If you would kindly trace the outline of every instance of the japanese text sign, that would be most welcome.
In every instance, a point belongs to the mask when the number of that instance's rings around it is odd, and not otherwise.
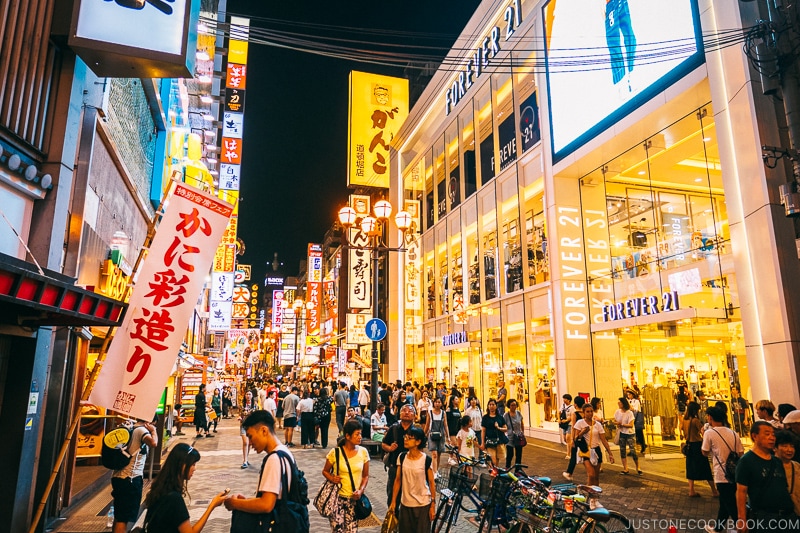
[[[124,320],[112,343],[90,399],[91,403],[139,418],[151,420],[179,351],[196,302],[211,266],[215,250],[233,210],[232,206],[200,190],[178,183],[138,276]]]
[[[349,102],[348,159],[348,187],[367,186],[389,189],[389,145],[407,117],[409,109],[409,97],[408,80],[404,79],[352,71],[350,75]]]

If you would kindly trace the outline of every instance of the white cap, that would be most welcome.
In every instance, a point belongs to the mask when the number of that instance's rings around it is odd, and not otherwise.
[[[782,422],[785,424],[796,423],[800,423],[800,410],[795,410],[790,412],[783,418]]]

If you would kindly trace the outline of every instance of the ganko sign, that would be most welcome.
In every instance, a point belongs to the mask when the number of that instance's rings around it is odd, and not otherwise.
[[[453,108],[457,105],[474,83],[473,76],[476,80],[489,65],[489,60],[500,53],[500,30],[499,26],[494,26],[488,35],[484,37],[481,43],[475,50],[465,66],[451,86],[446,92],[445,99],[445,112],[448,116]],[[512,0],[512,4],[507,7],[503,16],[506,23],[505,42],[513,36],[516,28],[522,23],[522,15],[520,0]]]
[[[678,291],[671,291],[662,293],[662,302],[659,309],[659,301],[656,295],[633,298],[614,304],[604,306],[602,312],[603,321],[607,322],[648,315],[655,315],[663,312],[676,311],[680,309]]]

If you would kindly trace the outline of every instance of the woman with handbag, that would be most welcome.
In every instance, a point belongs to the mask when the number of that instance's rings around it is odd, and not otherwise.
[[[430,398],[430,394],[428,390],[423,390],[421,393],[421,397],[417,404],[417,410],[419,418],[419,423],[423,428],[426,427],[428,417],[429,413],[433,406]]]
[[[708,456],[704,456],[702,452],[702,424],[699,418],[700,404],[694,401],[688,402],[681,429],[682,436],[686,441],[682,447],[682,451],[686,457],[685,465],[690,497],[700,497],[700,494],[696,492],[694,482],[698,480],[704,480],[708,481],[713,497],[718,497],[718,492],[714,482]]]
[[[498,413],[498,407],[497,402],[494,398],[490,398],[487,403],[487,413],[483,416],[481,424],[482,432],[482,439],[480,449],[487,452],[491,459],[494,465],[498,465],[505,460],[506,454],[506,449],[505,445],[508,441],[505,434],[508,428],[502,415]]]
[[[362,510],[370,504],[364,493],[369,479],[369,469],[370,459],[367,449],[360,446],[362,426],[358,420],[353,419],[346,422],[343,427],[343,437],[339,442],[339,446],[333,449],[327,454],[325,464],[322,473],[327,481],[339,486],[336,501],[327,508],[332,533],[356,533],[358,529],[358,519],[357,506]]]
[[[626,397],[620,397],[618,400],[619,409],[615,412],[614,418],[614,422],[617,427],[616,437],[618,438],[618,442],[623,469],[620,474],[629,475],[627,463],[627,455],[630,454],[635,464],[638,475],[642,475],[643,473],[639,466],[638,458],[636,453],[635,432],[634,426],[635,416]]]
[[[442,407],[442,400],[437,397],[433,401],[433,407],[428,416],[429,423],[427,424],[428,430],[428,447],[433,463],[434,478],[439,478],[439,462],[440,454],[444,453],[448,430],[446,426],[446,415]]]
[[[524,433],[524,422],[521,414],[518,410],[518,402],[514,399],[510,399],[506,405],[508,410],[503,416],[505,422],[507,427],[507,437],[509,441],[506,447],[507,454],[505,467],[510,468],[516,452],[516,460],[514,464],[522,464],[522,452],[524,447],[527,443]]]
[[[609,444],[605,436],[605,431],[602,424],[594,419],[595,412],[591,404],[587,403],[582,408],[581,413],[583,417],[573,425],[573,441],[577,449],[577,460],[583,464],[587,473],[588,485],[599,485],[599,479],[600,469],[603,459],[601,444],[608,453],[609,460],[613,465],[614,459]]]

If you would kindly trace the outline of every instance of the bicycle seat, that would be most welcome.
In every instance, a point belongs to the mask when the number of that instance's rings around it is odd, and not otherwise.
[[[611,516],[608,510],[602,507],[597,507],[586,512],[586,516],[598,522],[604,523],[610,520]]]
[[[576,490],[583,492],[590,496],[596,496],[602,494],[602,488],[598,486],[580,485],[576,485]]]
[[[552,482],[551,478],[541,476],[543,477],[535,477],[536,480],[540,483],[546,487],[550,487],[552,483]]]

